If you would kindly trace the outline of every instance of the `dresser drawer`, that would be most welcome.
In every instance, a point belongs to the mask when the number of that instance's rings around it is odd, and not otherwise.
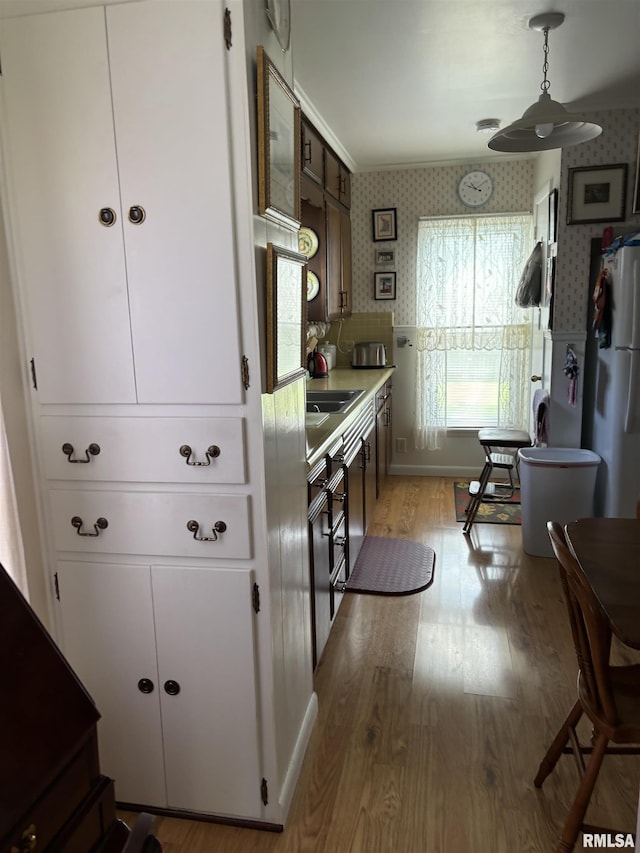
[[[40,418],[41,445],[45,475],[48,479],[90,481],[156,482],[237,484],[246,482],[243,420],[239,418],[182,418],[76,417],[47,415]]]
[[[49,494],[50,511],[53,524],[54,543],[57,550],[103,554],[107,553],[216,558],[250,558],[252,553],[249,518],[249,496],[221,494],[94,491],[66,489],[50,489]]]

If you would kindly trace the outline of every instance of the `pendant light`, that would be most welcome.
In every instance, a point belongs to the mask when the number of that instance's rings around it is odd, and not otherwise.
[[[489,140],[488,147],[493,150],[504,152],[533,152],[566,147],[588,141],[598,136],[603,131],[599,125],[589,122],[585,116],[568,112],[562,104],[551,99],[549,93],[550,83],[546,76],[549,68],[548,57],[549,52],[548,39],[549,31],[558,27],[563,23],[565,17],[563,13],[550,12],[536,16],[529,21],[529,28],[544,33],[543,80],[540,87],[542,92],[538,100],[526,110],[521,118],[499,131]]]

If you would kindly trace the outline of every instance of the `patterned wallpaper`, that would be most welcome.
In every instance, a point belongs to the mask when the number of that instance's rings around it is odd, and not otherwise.
[[[532,210],[534,163],[532,159],[515,160],[500,160],[412,169],[361,173],[355,173],[352,178],[352,193],[353,205],[351,211],[353,254],[353,312],[393,311],[397,325],[412,325],[415,321],[415,277],[417,224],[420,216],[463,214],[470,212],[457,198],[458,180],[471,169],[479,168],[489,173],[494,181],[494,194],[481,212],[506,212]],[[397,207],[397,241],[374,243],[372,237],[372,209]],[[397,300],[375,300],[373,294],[374,271],[393,271],[397,273]],[[375,249],[396,249],[395,266],[375,266]]]
[[[569,168],[600,165],[628,164],[626,218],[624,222],[611,223],[615,236],[640,230],[640,215],[631,215],[633,190],[635,185],[636,169],[640,129],[640,109],[595,112],[589,116],[604,128],[602,134],[592,141],[563,150],[558,223],[558,254],[556,276],[556,292],[554,310],[554,331],[572,331],[586,328],[589,293],[589,264],[591,239],[602,235],[606,222],[587,225],[566,225]]]

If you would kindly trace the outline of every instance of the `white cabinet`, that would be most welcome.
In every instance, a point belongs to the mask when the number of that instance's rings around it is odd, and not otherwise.
[[[1,26],[3,175],[7,178],[8,218],[27,358],[32,358],[37,384],[31,399],[47,565],[57,567],[56,629],[65,653],[94,698],[102,716],[99,732],[103,768],[115,778],[117,799],[144,806],[264,821],[278,817],[278,800],[261,793],[263,776],[275,777],[269,710],[262,710],[258,690],[261,674],[269,687],[270,643],[258,658],[256,632],[269,633],[252,608],[253,579],[266,563],[258,560],[252,501],[261,481],[255,469],[250,483],[248,433],[261,442],[261,423],[243,392],[234,217],[239,204],[232,194],[228,90],[230,74],[245,75],[245,59],[228,61],[223,31],[225,7],[221,0],[141,1],[4,19]],[[237,147],[246,156],[243,137]]]
[[[17,260],[27,299],[30,339],[40,403],[240,403],[242,398],[236,292],[225,78],[222,3],[182,2],[130,3],[4,20],[0,37],[7,120],[5,135],[11,174],[12,221],[20,247]],[[108,227],[100,218],[112,215],[116,220]]]
[[[116,779],[118,801],[132,803],[152,803],[156,806],[237,815],[259,815],[261,810],[258,723],[254,678],[254,636],[251,571],[92,563],[67,561],[58,563],[58,582],[63,623],[62,647],[103,715],[99,725],[101,764],[104,772]]]

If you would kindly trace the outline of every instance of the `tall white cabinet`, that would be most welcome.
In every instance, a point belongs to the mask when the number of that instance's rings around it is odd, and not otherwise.
[[[32,16],[3,22],[2,61],[9,124],[7,138],[15,191],[12,219],[20,247],[18,262],[24,274],[35,369],[40,403],[153,404],[240,403],[242,398],[236,365],[239,357],[225,82],[224,49],[219,3],[133,3]]]
[[[267,634],[269,571],[256,549],[263,538],[260,491],[265,485],[250,465],[250,445],[261,440],[260,424],[248,416],[240,317],[232,153],[223,3],[218,0],[142,1],[19,17],[3,21],[0,31],[3,160],[13,260],[23,324],[24,351],[31,364],[34,453],[39,474],[42,522],[51,577],[58,642],[98,705],[101,767],[115,778],[118,801],[149,807],[276,824],[282,817],[266,783],[284,772],[274,759],[274,719],[269,682],[271,648],[257,636]]]

